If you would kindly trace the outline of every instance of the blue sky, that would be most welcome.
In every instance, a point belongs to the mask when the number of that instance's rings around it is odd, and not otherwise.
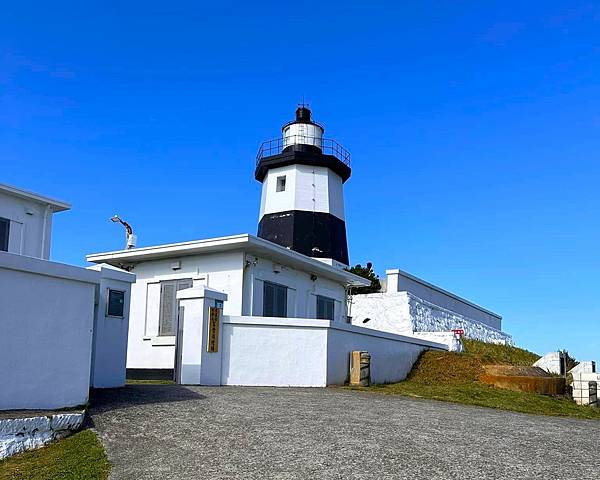
[[[336,139],[352,152],[353,174],[345,189],[350,256],[353,263],[372,261],[378,273],[397,266],[504,315],[504,326],[521,345],[538,352],[567,347],[578,359],[600,359],[600,192],[600,4],[592,2],[221,2],[72,2],[14,2],[0,11],[0,181],[69,201],[74,209],[55,216],[52,259],[84,265],[84,254],[121,248],[123,231],[107,219],[116,212],[130,222],[145,245],[256,231],[261,186],[253,180],[254,157],[261,141],[276,137],[304,94],[329,137]]]

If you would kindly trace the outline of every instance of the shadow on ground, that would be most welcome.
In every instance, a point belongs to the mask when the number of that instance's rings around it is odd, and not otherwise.
[[[183,386],[177,385],[154,385],[140,384],[138,385],[127,385],[121,388],[107,389],[93,389],[90,395],[90,407],[93,413],[98,413],[140,405],[182,402],[192,400],[204,400],[206,397]]]

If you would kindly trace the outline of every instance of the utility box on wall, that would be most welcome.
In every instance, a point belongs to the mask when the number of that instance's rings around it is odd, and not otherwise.
[[[124,386],[126,379],[126,367],[131,285],[136,279],[136,275],[106,264],[101,264],[88,268],[100,272],[101,277],[96,294],[96,303],[94,313],[94,321],[90,386],[94,388],[111,388]]]

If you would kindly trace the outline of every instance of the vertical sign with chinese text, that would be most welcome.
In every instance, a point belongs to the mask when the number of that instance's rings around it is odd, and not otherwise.
[[[207,346],[207,352],[218,352],[219,332],[220,313],[220,309],[216,307],[209,307],[208,337]]]

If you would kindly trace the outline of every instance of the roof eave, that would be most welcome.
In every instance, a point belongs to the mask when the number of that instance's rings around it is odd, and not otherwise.
[[[368,280],[346,271],[332,267],[324,263],[260,238],[247,234],[233,236],[163,245],[139,248],[87,255],[86,260],[93,263],[112,262],[124,264],[155,260],[181,255],[182,256],[207,254],[215,252],[238,249],[274,257],[276,261],[287,261],[328,278],[332,278],[349,286],[365,286],[371,284]]]
[[[71,209],[71,205],[69,203],[48,197],[42,195],[5,184],[0,184],[0,191],[3,191],[8,194],[24,199],[51,206],[54,212],[59,212]]]

